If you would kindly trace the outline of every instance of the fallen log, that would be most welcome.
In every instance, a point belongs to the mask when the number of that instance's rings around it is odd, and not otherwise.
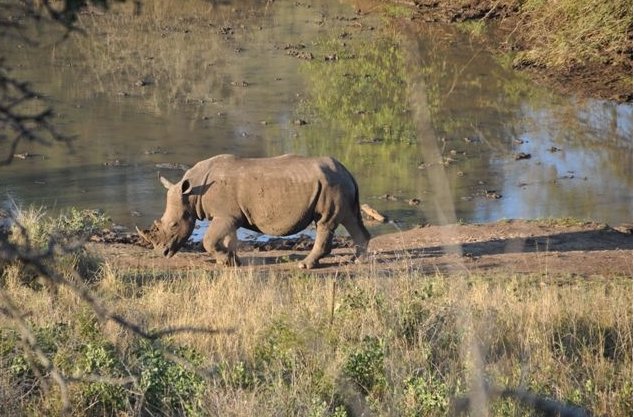
[[[379,222],[384,223],[387,221],[387,217],[383,215],[379,212],[367,204],[362,204],[360,208],[367,216],[374,220]]]

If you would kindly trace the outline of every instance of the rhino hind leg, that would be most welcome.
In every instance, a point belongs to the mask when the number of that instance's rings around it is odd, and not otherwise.
[[[240,266],[240,261],[236,254],[237,242],[236,226],[234,221],[227,219],[223,219],[215,218],[211,223],[203,239],[203,246],[207,252],[213,256],[219,264],[230,266]]]
[[[351,215],[345,219],[342,223],[352,238],[355,246],[355,261],[362,260],[365,256],[371,236],[365,227],[360,216],[353,216]]]
[[[334,233],[334,226],[321,223],[317,223],[316,237],[315,242],[311,251],[307,257],[298,264],[301,269],[311,269],[317,267],[321,258],[327,255],[331,252],[332,244],[332,240]]]

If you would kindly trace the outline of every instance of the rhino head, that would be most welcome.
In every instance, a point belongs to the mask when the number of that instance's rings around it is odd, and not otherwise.
[[[152,244],[157,251],[167,257],[173,256],[183,245],[191,235],[195,224],[195,217],[189,204],[188,199],[192,191],[192,186],[189,180],[183,180],[179,183],[173,184],[163,177],[158,177],[167,190],[167,199],[165,212],[160,220],[155,220],[153,227],[148,234],[137,229],[140,236]]]

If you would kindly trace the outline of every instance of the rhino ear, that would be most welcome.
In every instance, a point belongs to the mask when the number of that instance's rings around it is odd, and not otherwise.
[[[191,193],[193,187],[192,186],[189,180],[183,180],[181,187],[182,195],[186,196],[187,195]]]
[[[173,184],[168,180],[162,176],[159,175],[159,179],[160,181],[166,189],[169,189]]]

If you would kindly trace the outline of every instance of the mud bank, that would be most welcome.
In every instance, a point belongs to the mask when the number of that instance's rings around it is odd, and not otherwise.
[[[368,260],[362,264],[350,263],[352,252],[348,238],[337,238],[332,255],[322,260],[322,267],[313,271],[317,274],[332,273],[356,274],[369,271],[386,273],[398,271],[416,271],[422,273],[487,273],[540,274],[544,276],[595,277],[607,277],[615,275],[632,276],[632,230],[630,225],[613,228],[604,224],[514,220],[485,224],[434,226],[417,228],[400,233],[394,233],[377,236],[370,243]],[[198,244],[191,245],[169,259],[152,252],[135,234],[111,232],[94,238],[88,246],[105,260],[119,266],[144,269],[220,269]],[[241,242],[238,252],[245,268],[295,271],[297,267],[295,263],[303,258],[312,245],[311,238],[303,236],[296,239],[276,239],[265,242]]]

